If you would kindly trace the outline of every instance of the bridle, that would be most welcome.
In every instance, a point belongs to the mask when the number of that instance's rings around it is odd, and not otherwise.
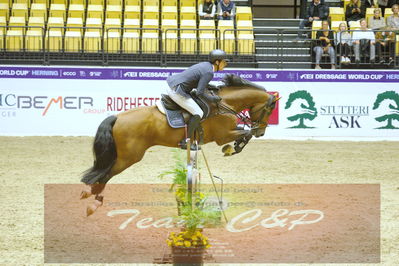
[[[267,122],[263,122],[263,120],[266,115],[270,116],[275,107],[276,101],[276,96],[274,95],[270,95],[269,93],[269,98],[267,102],[259,109],[250,113],[250,117],[253,117],[253,115],[259,112],[261,112],[256,121],[252,122],[252,124],[251,131],[253,135],[256,135],[257,131],[265,129],[268,125],[269,124]]]
[[[255,111],[250,112],[248,116],[237,112],[228,106],[220,102],[216,105],[218,105],[218,109],[220,110],[220,107],[228,112],[233,114],[244,123],[244,125],[249,127],[251,130],[252,134],[254,134],[260,130],[262,130],[267,127],[268,123],[264,122],[263,121],[265,115],[270,115],[273,110],[275,107],[276,101],[279,100],[275,98],[278,96],[269,94],[269,98],[267,102],[259,109]],[[256,121],[251,121],[250,117],[259,112],[261,112],[259,116]]]

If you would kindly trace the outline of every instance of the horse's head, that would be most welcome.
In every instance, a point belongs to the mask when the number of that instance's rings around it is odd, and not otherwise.
[[[245,109],[249,109],[250,119],[252,123],[251,130],[252,134],[256,137],[260,137],[264,135],[266,128],[268,125],[269,118],[273,111],[279,98],[275,95],[269,94],[264,87],[261,86],[247,80],[241,78],[235,75],[226,75],[223,81],[226,87],[232,87],[236,90],[244,91],[244,93],[239,93],[237,97],[239,97],[237,100],[237,107],[238,111]]]
[[[276,105],[276,102],[280,99],[276,96],[278,95],[267,94],[268,98],[266,102],[262,103],[258,103],[251,107],[249,112],[251,121],[252,121],[252,126],[251,130],[253,135],[256,137],[260,137],[264,135],[270,117]]]

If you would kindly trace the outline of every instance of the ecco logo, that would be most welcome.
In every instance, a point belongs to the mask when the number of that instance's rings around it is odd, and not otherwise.
[[[63,72],[63,76],[76,76],[76,72]]]

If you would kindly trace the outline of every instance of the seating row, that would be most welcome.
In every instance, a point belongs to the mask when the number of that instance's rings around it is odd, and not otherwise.
[[[34,52],[42,52],[43,48],[49,52],[75,52],[95,53],[102,52],[102,47],[106,53],[158,53],[160,49],[160,44],[162,42],[163,52],[171,54],[175,54],[178,52],[185,54],[195,54],[198,52],[202,54],[206,54],[217,47],[217,42],[220,41],[220,47],[228,53],[233,53],[236,51],[240,54],[253,54],[254,48],[253,35],[245,34],[238,35],[236,39],[234,35],[225,35],[224,38],[217,39],[213,33],[201,33],[198,39],[197,33],[181,32],[179,38],[176,32],[165,32],[160,39],[159,32],[144,32],[141,34],[135,31],[124,30],[123,32],[117,31],[108,31],[102,35],[101,29],[88,29],[84,32],[70,30],[64,31],[50,27],[47,31],[35,29],[28,29],[25,34],[17,30],[8,30],[5,36],[0,35],[0,50],[5,50],[11,52],[19,52],[23,51]]]
[[[140,19],[141,17],[144,19],[178,19],[178,10],[176,6],[162,5],[161,11],[157,5],[144,5],[143,8],[139,5],[126,1],[124,6],[116,0],[107,0],[110,1],[117,1],[115,2],[109,2],[106,7],[95,2],[93,3],[89,2],[86,8],[84,4],[71,2],[71,4],[67,5],[63,3],[52,3],[48,11],[45,3],[32,3],[28,10],[28,5],[25,3],[14,3],[10,10],[8,3],[0,3],[0,16],[6,16],[8,21],[9,15],[23,17],[27,20],[29,16],[43,16],[47,19],[47,13],[51,16],[60,16],[66,19],[66,17],[82,17],[83,19],[86,17],[99,17],[103,19],[105,12],[105,18],[135,18]],[[180,20],[191,19],[197,19],[197,14],[195,6],[180,6]],[[250,7],[237,7],[236,12],[236,20],[252,20],[252,11]]]
[[[130,5],[137,6],[174,6],[178,7],[190,6],[195,7],[197,1],[193,0],[181,0],[178,5],[178,0],[117,0],[0,0],[0,4],[1,3],[7,4],[10,8],[14,4],[25,4],[29,9],[34,4],[39,4],[37,3],[43,4],[48,8],[53,4],[62,4],[66,6],[73,4],[77,4],[86,6],[87,5],[103,5],[101,6],[110,5],[117,5],[126,6]]]
[[[331,21],[344,21],[345,19],[345,13],[344,8],[336,7],[330,7],[329,10],[329,16]],[[367,8],[366,10],[366,14],[365,18],[366,18],[368,22],[370,18],[374,16],[374,9],[376,8]],[[390,9],[385,9],[385,19],[386,19],[393,14],[392,10]]]

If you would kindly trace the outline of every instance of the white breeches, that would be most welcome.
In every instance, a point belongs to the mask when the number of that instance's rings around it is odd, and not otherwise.
[[[168,87],[167,90],[167,94],[180,106],[186,110],[193,115],[199,115],[202,119],[203,115],[203,111],[202,110],[196,102],[188,95],[186,97],[180,94]]]

